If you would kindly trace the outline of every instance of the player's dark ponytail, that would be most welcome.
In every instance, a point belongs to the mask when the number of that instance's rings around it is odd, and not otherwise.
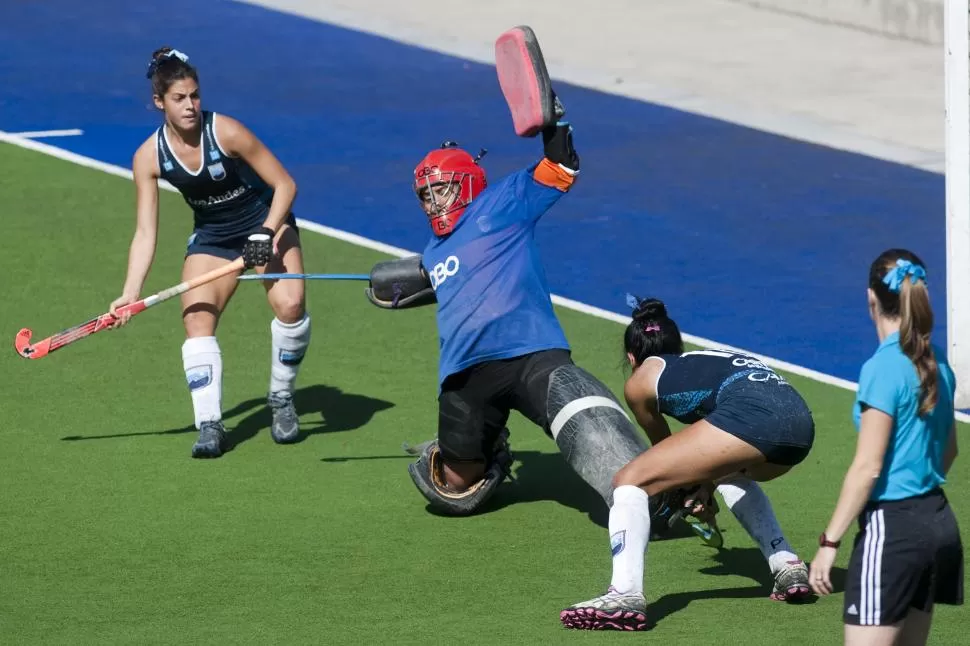
[[[668,316],[664,303],[657,299],[642,299],[628,294],[628,304],[634,308],[631,322],[627,327],[624,337],[625,352],[633,356],[636,365],[640,365],[648,357],[660,354],[681,354],[683,350],[683,343],[680,332],[675,322]]]
[[[158,49],[153,52],[151,61],[146,75],[151,81],[153,94],[159,97],[163,97],[174,82],[188,78],[198,83],[197,70],[187,62],[189,58],[183,53],[166,46]]]
[[[925,278],[925,265],[915,254],[903,249],[890,249],[879,256],[870,267],[869,286],[875,294],[882,315],[890,319],[900,319],[899,341],[901,350],[913,362],[920,380],[919,414],[924,416],[934,409],[938,400],[938,369],[931,342],[931,335],[934,319]]]

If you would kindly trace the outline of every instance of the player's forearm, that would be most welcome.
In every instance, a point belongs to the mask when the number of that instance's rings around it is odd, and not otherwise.
[[[868,501],[875,483],[879,476],[879,469],[868,465],[853,463],[846,474],[836,508],[825,531],[826,536],[830,541],[840,541],[850,526],[862,511]]]
[[[634,414],[638,423],[644,430],[651,444],[655,445],[671,436],[671,432],[668,425],[664,419],[655,417],[654,415],[639,406],[634,408]]]
[[[152,264],[156,247],[156,235],[150,232],[136,231],[129,249],[129,254],[127,274],[123,289],[123,293],[134,297],[140,294]]]
[[[274,187],[274,193],[269,212],[266,220],[263,225],[276,233],[284,222],[290,212],[297,193],[297,188],[294,181],[291,179]]]
[[[671,433],[669,429],[666,425],[661,426],[651,425],[644,428],[651,444],[651,445],[655,445],[671,436]]]
[[[949,433],[951,433],[947,448],[944,455],[944,460],[943,469],[944,475],[948,475],[951,468],[959,452],[958,450],[956,436],[956,429],[954,426]]]

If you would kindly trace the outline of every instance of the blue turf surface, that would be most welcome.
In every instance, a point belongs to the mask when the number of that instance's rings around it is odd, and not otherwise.
[[[937,342],[945,340],[945,201],[942,175],[812,145],[672,109],[559,83],[582,159],[583,175],[575,190],[544,218],[539,235],[551,287],[563,296],[625,314],[625,292],[662,297],[685,331],[855,381],[861,364],[875,348],[876,339],[865,310],[865,286],[870,260],[886,247],[904,245],[922,256],[928,264],[938,319]],[[493,68],[325,24],[230,1],[145,3],[99,0],[85,3],[52,1],[0,4],[0,131],[82,128],[85,136],[50,140],[56,146],[129,168],[133,151],[159,124],[144,74],[152,50],[166,44],[187,52],[200,70],[204,107],[238,117],[271,146],[301,184],[297,215],[406,249],[421,250],[429,233],[409,187],[411,169],[427,150],[447,138],[473,149],[488,147],[485,165],[492,179],[533,161],[541,152],[541,142],[515,138]],[[325,259],[310,259],[307,271],[328,272]]]

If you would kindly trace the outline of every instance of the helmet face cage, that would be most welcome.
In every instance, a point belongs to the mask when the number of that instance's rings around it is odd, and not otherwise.
[[[437,172],[426,175],[415,181],[415,191],[422,204],[428,203],[429,209],[429,222],[434,232],[438,235],[448,235],[461,214],[471,201],[472,185],[472,179],[469,173],[454,171]],[[447,192],[435,194],[433,189],[443,185],[447,186]],[[429,200],[425,201],[420,194],[426,189],[429,193]]]
[[[453,171],[440,172],[429,174],[415,182],[415,190],[420,201],[426,203],[420,192],[428,190],[430,198],[429,203],[432,213],[431,217],[440,217],[467,206],[470,201],[468,198],[471,192],[471,179],[468,173]],[[434,188],[445,185],[449,188],[445,193],[435,193]]]
[[[484,172],[477,163],[480,156],[474,158],[452,142],[446,142],[441,148],[431,152],[420,162],[415,170],[413,188],[429,219],[429,223],[435,235],[442,236],[449,235],[457,223],[463,212],[488,183]],[[422,191],[428,191],[427,201],[422,198]]]

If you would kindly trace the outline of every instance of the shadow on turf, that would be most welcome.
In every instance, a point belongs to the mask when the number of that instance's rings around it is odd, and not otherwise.
[[[515,460],[514,471],[514,480],[503,483],[493,497],[478,510],[477,514],[492,513],[510,505],[546,500],[552,500],[585,514],[596,524],[604,528],[608,527],[608,510],[599,495],[576,474],[570,468],[558,453],[551,454],[534,451],[513,451]],[[401,454],[321,458],[323,462],[337,463],[359,461],[404,459],[417,460],[417,456],[405,453],[402,448]],[[434,515],[443,516],[428,505],[426,511]],[[673,530],[666,538],[675,538]],[[692,535],[685,526],[685,535]]]
[[[357,394],[348,394],[334,387],[319,384],[298,389],[294,398],[296,407],[301,417],[301,432],[297,442],[301,442],[311,435],[354,430],[367,424],[375,414],[395,406],[392,402]],[[247,400],[222,413],[225,421],[249,413],[239,421],[226,424],[228,430],[225,451],[231,450],[240,444],[252,438],[261,430],[269,430],[272,418],[264,397]],[[62,441],[74,441],[196,433],[195,426],[191,424],[181,428],[156,431],[83,436],[69,436],[61,438]]]
[[[750,547],[734,547],[713,551],[711,556],[717,563],[709,567],[700,569],[699,573],[717,576],[743,576],[755,580],[759,585],[743,587],[710,589],[668,594],[652,602],[649,607],[650,622],[658,623],[665,618],[688,607],[691,602],[709,599],[720,599],[767,598],[772,590],[773,581],[764,558],[759,549]],[[841,593],[845,591],[846,572],[844,568],[834,567],[831,572],[834,593]],[[813,594],[796,605],[810,605],[818,602],[818,597]]]
[[[515,480],[504,483],[490,500],[477,512],[481,514],[493,513],[511,505],[541,501],[553,501],[584,514],[595,524],[603,528],[608,528],[609,510],[598,493],[577,475],[558,453],[546,453],[535,451],[518,451],[513,449],[515,464],[513,468]],[[685,523],[680,523],[660,537],[653,537],[651,541],[696,538]],[[440,515],[428,505],[425,510],[436,515]]]
[[[601,497],[573,471],[558,453],[543,453],[536,451],[517,451],[513,449],[515,464],[513,468],[515,480],[503,483],[496,493],[477,511],[476,515],[496,512],[509,505],[550,500],[583,513],[596,525],[607,529],[609,512]],[[321,458],[321,462],[338,463],[359,461],[407,459],[413,461],[418,458],[403,451],[399,454],[360,456],[337,456]],[[660,537],[654,536],[651,541],[696,538],[685,523],[680,523]],[[446,517],[426,504],[425,509],[430,514]]]

